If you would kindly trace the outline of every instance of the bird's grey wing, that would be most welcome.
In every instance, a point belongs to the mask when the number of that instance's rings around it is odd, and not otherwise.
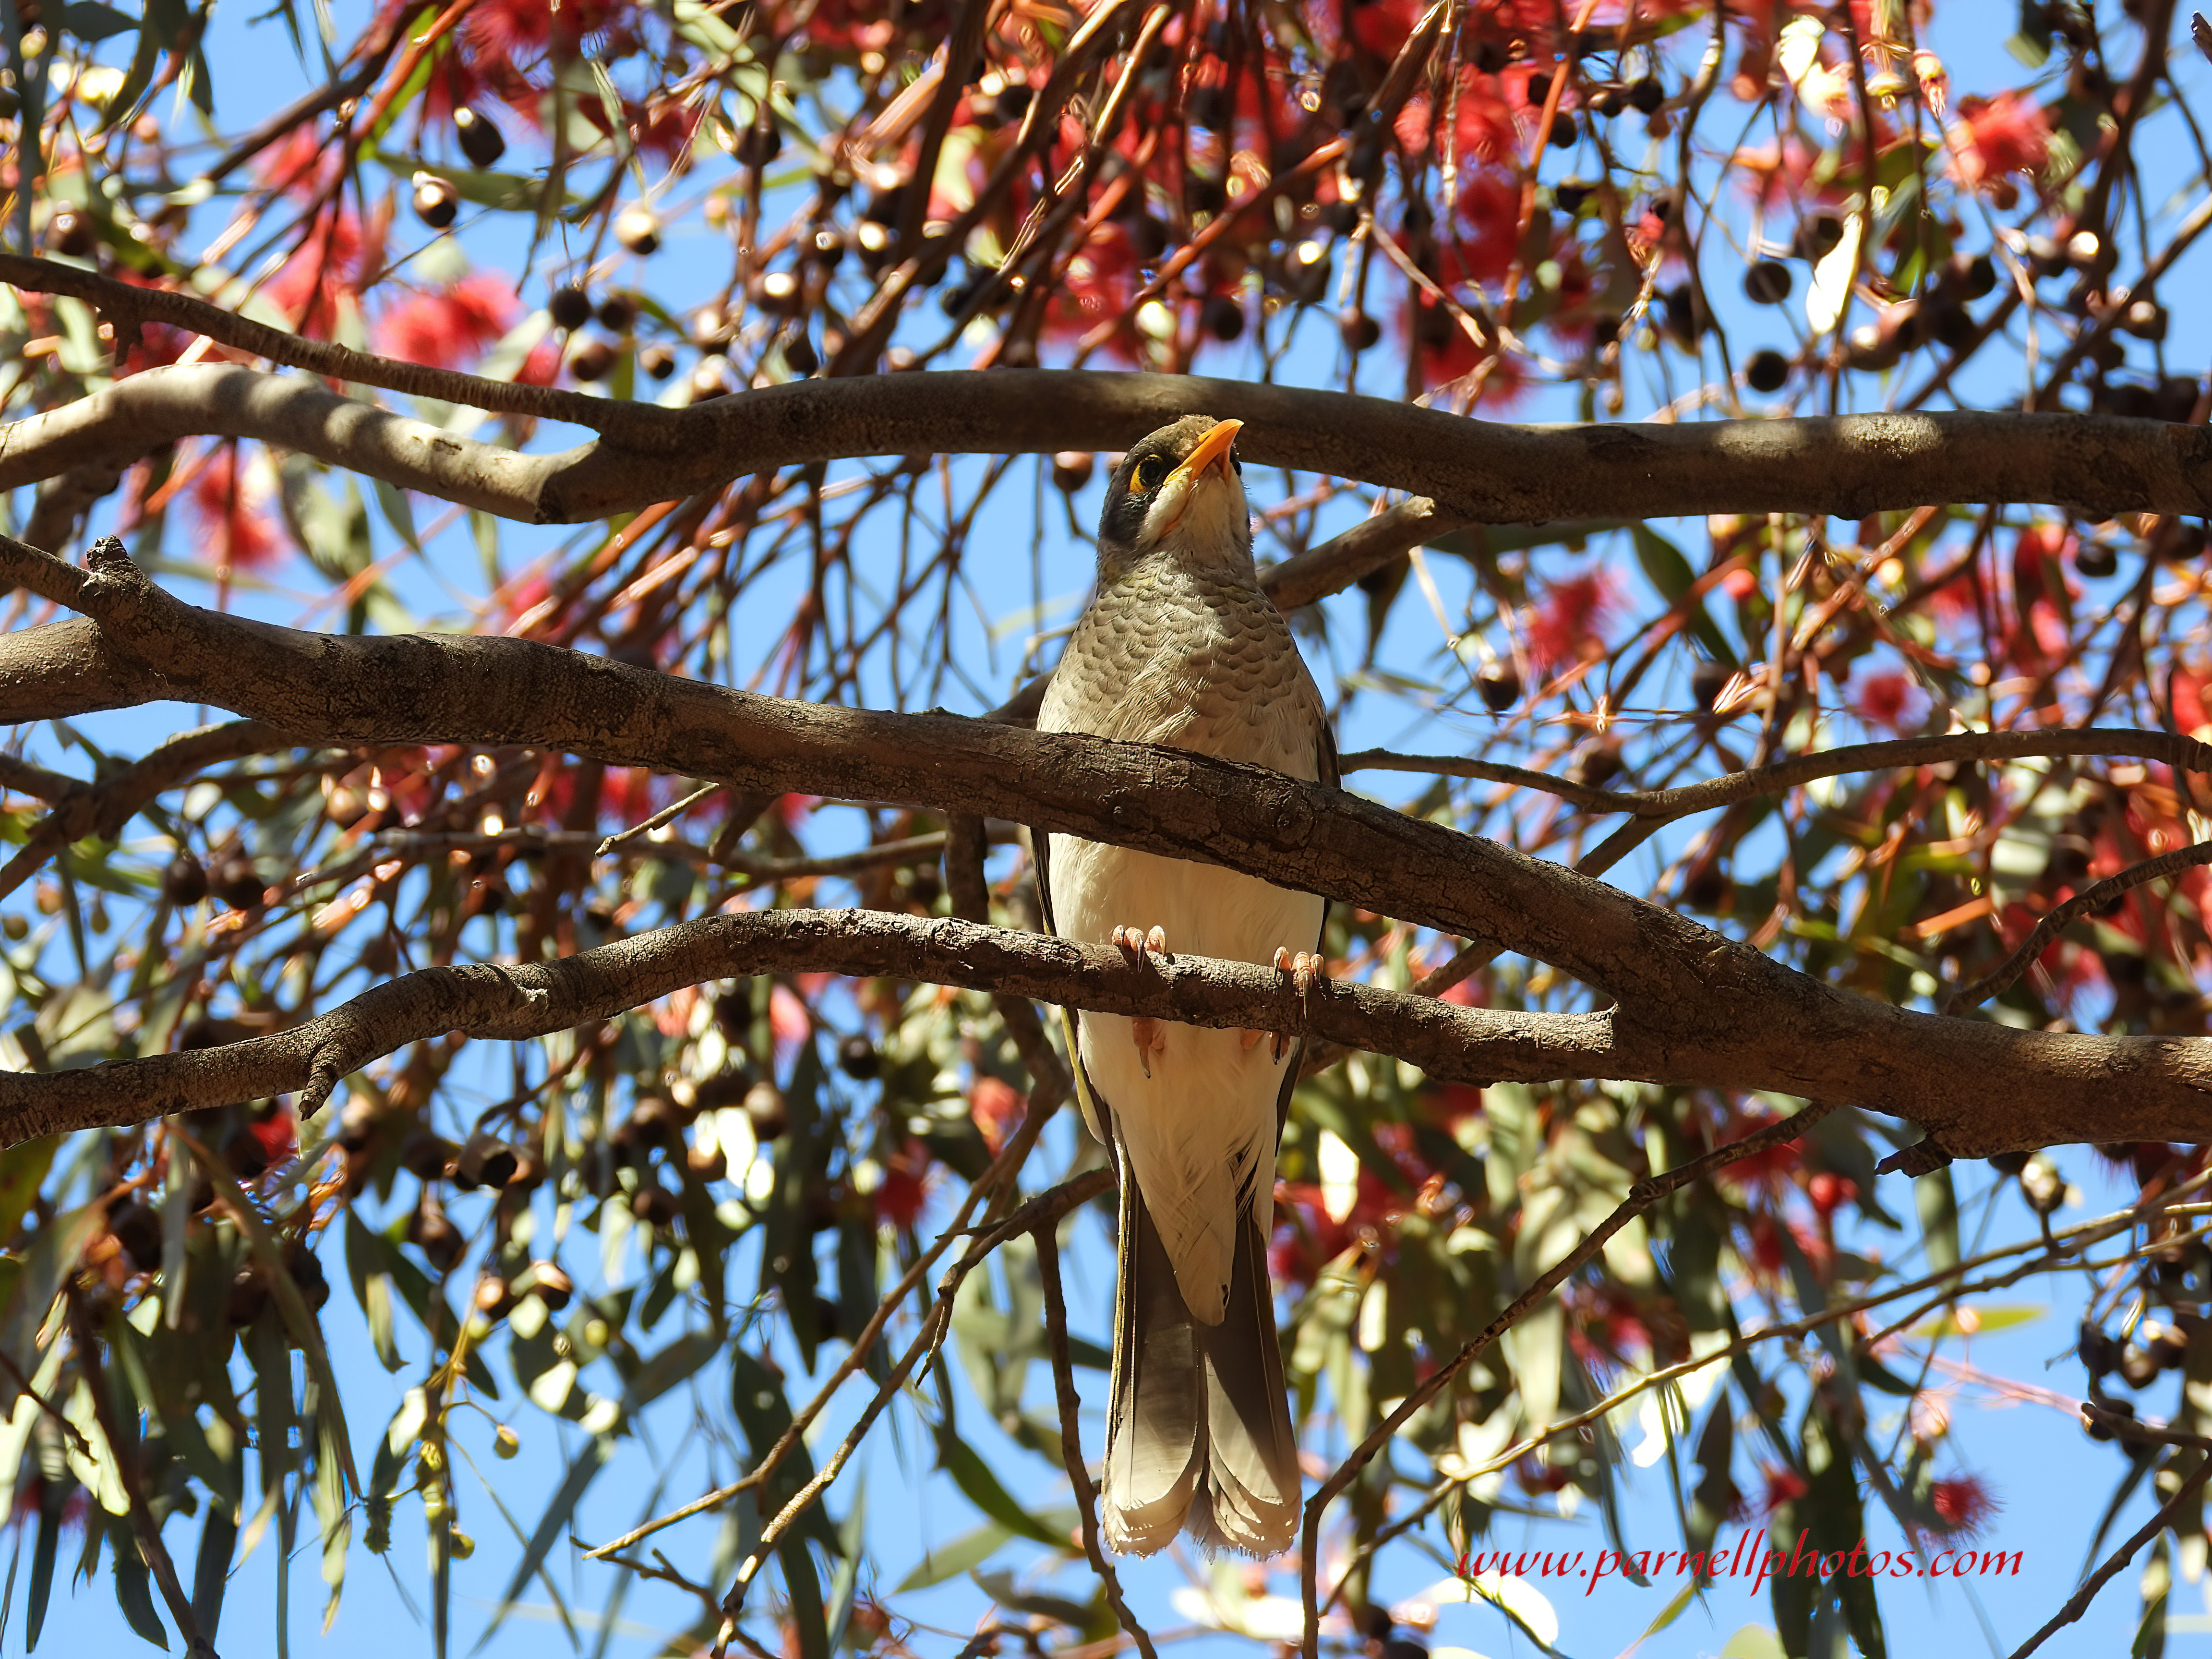
[[[1103,1146],[1113,1147],[1109,1111],[1100,1100],[1081,1059],[1079,1011],[1061,1004],[1059,1010],[1078,1109],[1091,1131]],[[1051,902],[1049,834],[1032,827],[1029,830],[1041,915],[1047,933],[1059,937]]]
[[[1324,708],[1318,726],[1317,781],[1325,787],[1341,788],[1340,756]],[[1277,1136],[1279,1142],[1297,1084],[1300,1079],[1309,1041],[1302,1036],[1285,1069],[1278,1100]],[[1331,902],[1324,896],[1314,949],[1316,954],[1322,954]]]

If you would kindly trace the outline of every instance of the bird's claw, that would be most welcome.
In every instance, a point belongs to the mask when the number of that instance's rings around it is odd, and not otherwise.
[[[1154,1017],[1138,1017],[1131,1021],[1132,1037],[1137,1048],[1140,1064],[1147,1080],[1151,1076],[1149,1061],[1152,1054],[1165,1052],[1166,1041],[1163,1023]]]
[[[1136,926],[1119,925],[1111,931],[1110,940],[1114,945],[1142,959],[1148,953],[1164,957],[1169,954],[1164,927],[1155,925],[1147,931]]]
[[[1320,954],[1302,951],[1293,953],[1286,947],[1279,946],[1274,953],[1273,966],[1279,971],[1291,975],[1302,1001],[1310,995],[1316,988],[1327,980],[1326,958]],[[1291,1040],[1285,1033],[1273,1033],[1273,1058],[1279,1063]],[[1257,1032],[1249,1032],[1244,1046],[1248,1050],[1257,1039]]]

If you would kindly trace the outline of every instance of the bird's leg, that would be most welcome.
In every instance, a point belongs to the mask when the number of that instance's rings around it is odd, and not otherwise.
[[[1147,931],[1135,926],[1120,925],[1112,929],[1111,940],[1115,946],[1133,955],[1140,964],[1149,954],[1168,955],[1164,927],[1155,925]],[[1164,1053],[1167,1042],[1162,1021],[1147,1016],[1133,1018],[1130,1029],[1146,1077],[1150,1078],[1150,1060],[1152,1054]]]
[[[1294,953],[1279,945],[1274,954],[1273,966],[1279,972],[1291,973],[1302,1002],[1310,995],[1316,986],[1327,980],[1326,958],[1321,954],[1302,951]],[[1273,1034],[1273,1058],[1279,1064],[1291,1040],[1282,1032]],[[1246,1032],[1244,1046],[1248,1050],[1257,1041],[1257,1032]]]

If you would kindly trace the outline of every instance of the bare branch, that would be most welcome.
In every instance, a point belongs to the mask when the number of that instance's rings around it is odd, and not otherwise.
[[[2212,774],[2212,746],[2175,732],[2114,727],[1962,732],[1846,745],[1796,755],[1768,764],[1677,787],[1647,791],[1609,791],[1578,784],[1553,774],[1471,758],[1401,755],[1381,750],[1358,751],[1341,759],[1343,771],[1380,770],[1459,776],[1548,793],[1589,812],[1626,813],[1643,819],[1670,819],[1775,793],[1822,778],[1912,766],[2058,757],[2123,757],[2157,761],[2181,770]]]
[[[112,840],[140,807],[204,768],[248,755],[299,746],[290,735],[262,721],[246,720],[203,727],[170,738],[146,756],[98,784],[78,784],[55,802],[54,810],[35,827],[21,848],[0,869],[0,896],[15,890],[60,848],[92,834]]]
[[[1251,873],[1548,963],[1617,1000],[1604,1027],[1568,1039],[1593,1070],[1577,1070],[1550,1052],[1543,1075],[1646,1078],[1681,1086],[1751,1087],[1869,1107],[1921,1122],[1939,1150],[1958,1157],[2074,1140],[2092,1120],[2112,1139],[2212,1139],[2212,1043],[2015,1030],[1891,1008],[1813,979],[1697,923],[1559,866],[1347,794],[1188,751],[1035,732],[944,714],[899,715],[785,702],[682,680],[522,640],[459,636],[324,637],[195,609],[163,593],[107,542],[95,550],[80,596],[125,672],[158,661],[171,696],[203,700],[337,747],[392,742],[519,744],[726,781],[744,791],[884,801],[1010,821]],[[1079,1001],[1069,975],[964,977],[973,968],[885,958],[884,970]],[[1448,1074],[1534,1075],[1509,1036],[1501,1050]],[[272,1053],[225,1085],[234,1099],[275,1092]],[[1316,1007],[1303,1029],[1358,1043],[1373,1034]],[[1271,1025],[1285,1011],[1241,1002],[1219,1024]],[[1179,998],[1129,1010],[1206,1024],[1206,1016]],[[511,1007],[486,1032],[558,1029]],[[683,983],[749,970],[708,963]],[[875,972],[857,952],[842,971]],[[138,1118],[185,1108],[147,1103]],[[804,965],[837,969],[834,951]],[[1448,1066],[1449,1045],[1419,1063]]]
[[[1488,524],[1778,511],[1858,516],[1931,501],[2049,501],[2101,518],[2124,510],[2201,515],[2212,511],[2212,428],[2101,416],[1961,412],[1903,413],[1671,425],[1514,427],[1350,394],[1190,376],[1017,369],[817,379],[757,389],[677,410],[576,397],[583,409],[540,407],[534,398],[574,396],[397,363],[359,382],[395,381],[449,401],[597,424],[607,435],[577,450],[528,458],[338,396],[312,381],[235,368],[157,368],[0,431],[0,489],[94,463],[118,467],[191,434],[255,438],[509,519],[576,523],[720,489],[735,477],[802,464],[915,452],[1006,454],[1120,448],[1192,409],[1245,422],[1240,448],[1257,462],[1385,486],[1432,498],[1440,514]]]

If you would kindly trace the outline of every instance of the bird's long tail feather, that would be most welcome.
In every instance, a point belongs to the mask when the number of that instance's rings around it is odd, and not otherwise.
[[[1268,1558],[1289,1548],[1295,1538],[1301,1492],[1261,1234],[1249,1198],[1243,1207],[1230,1296],[1222,1322],[1211,1327],[1194,1319],[1184,1301],[1159,1232],[1125,1163],[1121,1183],[1118,1304],[1102,1506],[1106,1541],[1117,1552],[1147,1555],[1163,1548],[1185,1527],[1200,1547]]]

